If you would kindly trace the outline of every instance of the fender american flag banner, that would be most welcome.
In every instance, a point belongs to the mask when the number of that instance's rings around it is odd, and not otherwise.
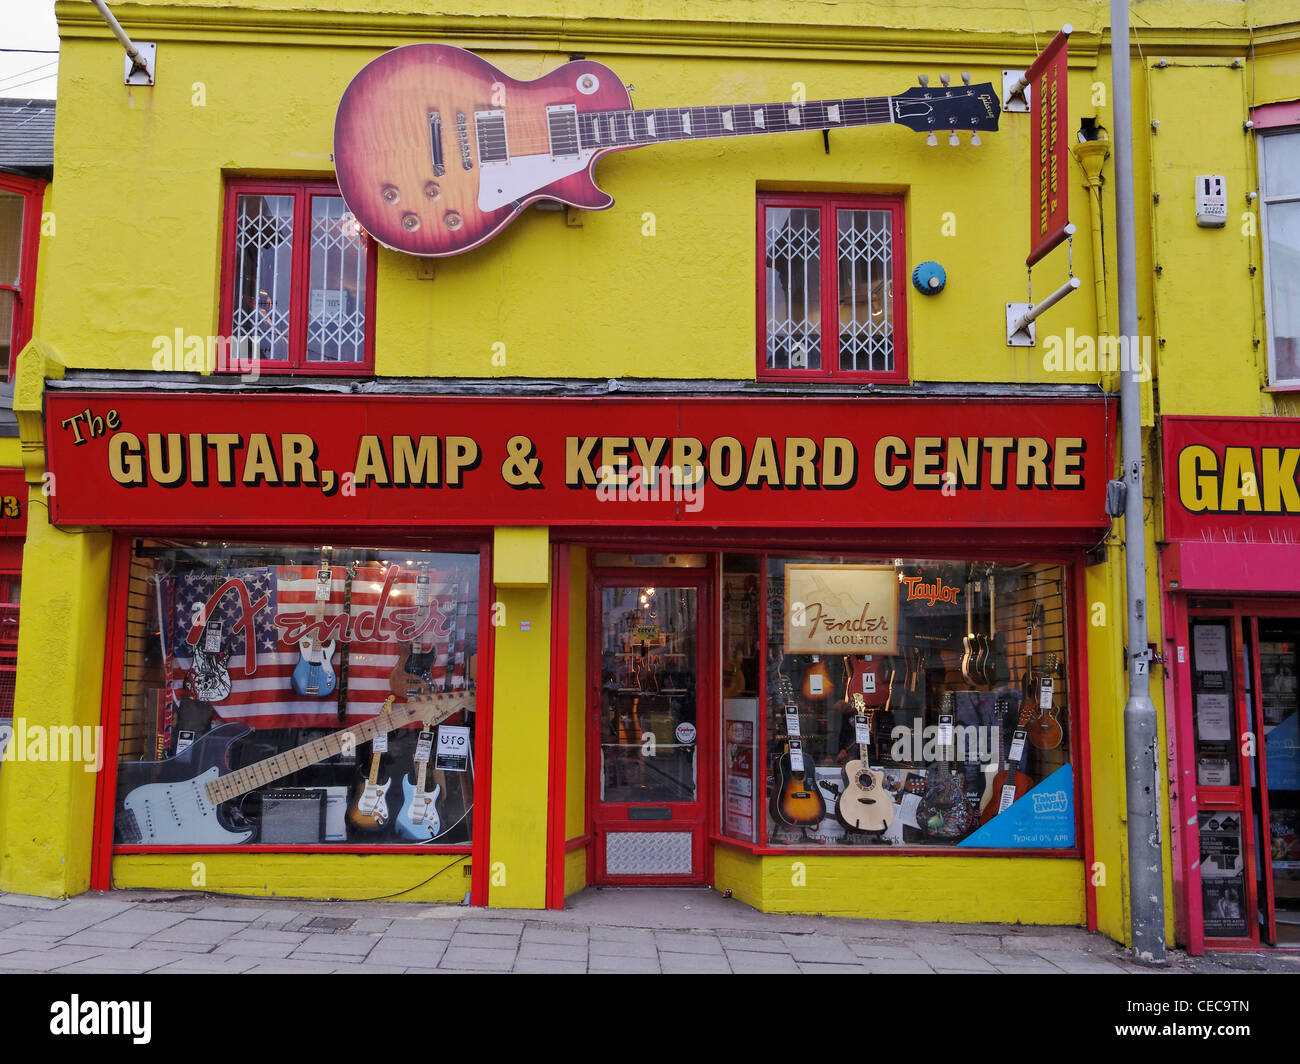
[[[1032,126],[1030,172],[1030,251],[1025,264],[1032,266],[1065,239],[1069,216],[1068,206],[1069,150],[1067,142],[1068,112],[1068,29],[1059,32],[1026,73],[1030,86]]]
[[[212,707],[222,722],[242,721],[256,728],[338,727],[337,696],[302,697],[292,685],[292,674],[300,659],[299,640],[317,631],[322,641],[335,642],[334,668],[344,641],[349,647],[346,722],[361,722],[377,715],[390,692],[390,680],[405,642],[422,652],[435,651],[428,677],[441,688],[452,690],[466,686],[465,637],[476,580],[471,569],[428,570],[427,606],[416,595],[420,568],[373,562],[357,566],[352,581],[349,610],[344,611],[347,572],[344,566],[331,564],[329,598],[316,616],[317,565],[280,565],[230,570],[224,574],[223,590],[215,587],[212,570],[194,569],[163,578],[161,589],[170,614],[166,686],[170,703],[178,704],[195,647],[203,639],[205,616],[220,623],[230,657],[227,666],[232,693]]]

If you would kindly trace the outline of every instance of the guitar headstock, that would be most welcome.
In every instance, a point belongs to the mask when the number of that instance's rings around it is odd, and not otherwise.
[[[978,131],[997,131],[1001,110],[1000,99],[990,82],[971,86],[968,73],[962,75],[963,84],[958,87],[950,87],[948,75],[944,74],[939,87],[931,87],[927,76],[920,76],[921,85],[892,98],[896,122],[916,132],[929,132],[928,144],[937,144],[937,133],[944,130],[950,133],[949,144],[958,144],[956,133],[962,131],[972,132],[971,145],[979,146]]]
[[[428,729],[462,710],[473,709],[476,699],[474,692],[466,690],[445,691],[415,696],[409,699],[406,704],[408,711],[414,710],[416,715]]]
[[[863,694],[854,692],[851,697],[851,701],[854,714],[861,717],[866,715],[866,709],[865,698]]]

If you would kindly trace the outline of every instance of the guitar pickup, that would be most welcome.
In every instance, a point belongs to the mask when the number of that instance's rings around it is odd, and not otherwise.
[[[432,170],[435,177],[445,177],[445,165],[442,140],[442,128],[440,112],[431,109],[428,113],[428,122],[430,137]]]

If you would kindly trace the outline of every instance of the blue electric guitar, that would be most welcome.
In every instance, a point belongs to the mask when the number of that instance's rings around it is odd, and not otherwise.
[[[405,775],[402,781],[404,801],[395,821],[395,828],[398,835],[411,841],[427,841],[441,834],[441,825],[436,803],[442,790],[438,784],[430,791],[426,790],[426,776],[433,736],[427,732],[420,735],[413,764],[415,779]]]
[[[332,659],[336,645],[334,641],[322,642],[320,638],[321,623],[324,619],[324,608],[328,600],[332,579],[332,571],[329,565],[329,548],[323,548],[318,572],[314,624],[309,636],[299,641],[301,659],[293,671],[291,681],[295,691],[305,697],[330,697],[337,688],[337,678],[332,665]]]

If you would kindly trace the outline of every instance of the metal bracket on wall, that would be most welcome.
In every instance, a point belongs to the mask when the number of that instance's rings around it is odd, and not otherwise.
[[[1002,74],[1002,108],[1005,113],[1027,113],[1030,109],[1031,86],[1025,76],[1026,70],[1013,70],[1003,69]]]
[[[133,42],[137,53],[137,58],[133,59],[129,54],[124,56],[124,84],[131,86],[153,86],[155,82],[156,58],[156,42]]]
[[[1058,289],[1038,304],[1007,302],[1006,309],[1007,346],[1020,347],[1032,347],[1036,344],[1034,326],[1035,319],[1064,297],[1079,288],[1081,283],[1078,277],[1072,277]]]

